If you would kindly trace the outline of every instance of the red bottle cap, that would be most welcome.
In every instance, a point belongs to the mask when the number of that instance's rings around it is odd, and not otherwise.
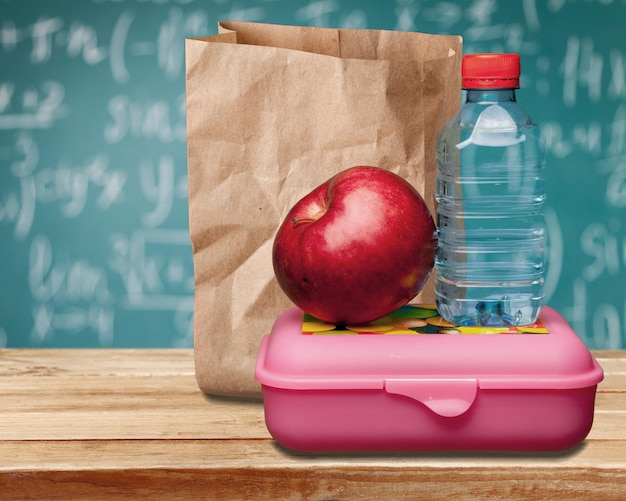
[[[508,88],[519,88],[520,66],[520,59],[518,54],[470,54],[464,56],[462,62],[462,87],[465,89],[485,89]]]

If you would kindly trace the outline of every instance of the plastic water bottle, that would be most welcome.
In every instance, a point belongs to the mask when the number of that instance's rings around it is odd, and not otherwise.
[[[439,243],[436,260],[435,297],[439,313],[447,320],[458,325],[485,325],[490,326],[527,325],[535,322],[542,306],[544,295],[544,250],[545,228],[543,209],[545,199],[544,182],[544,157],[537,125],[516,100],[516,90],[519,86],[520,60],[518,54],[475,54],[465,56],[462,65],[463,88],[466,92],[465,102],[455,116],[444,126],[438,138],[437,151],[438,172],[436,194]]]

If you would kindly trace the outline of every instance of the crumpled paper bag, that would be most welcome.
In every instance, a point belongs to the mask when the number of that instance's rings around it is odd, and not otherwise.
[[[434,215],[435,145],[437,132],[460,105],[461,37],[381,30],[316,28],[220,21],[217,36],[186,40],[186,103],[188,150],[189,220],[195,277],[194,329],[195,370],[199,387],[207,394],[249,397],[260,397],[260,386],[254,379],[254,369],[262,336],[268,333],[278,314],[291,305],[274,278],[271,255],[274,235],[288,210],[304,195],[339,171],[355,165],[370,165],[389,169],[404,177],[420,191]],[[432,279],[415,301],[433,303]]]

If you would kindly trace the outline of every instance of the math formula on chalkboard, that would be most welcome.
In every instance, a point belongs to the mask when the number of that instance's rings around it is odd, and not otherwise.
[[[619,0],[427,1],[253,0],[70,0],[60,3],[0,0],[0,315],[0,347],[192,347],[193,337],[193,268],[188,234],[184,38],[216,34],[218,19],[329,27],[392,29],[463,35],[465,52],[517,52],[521,56],[523,76],[520,93],[528,110],[541,125],[547,153],[546,175],[548,238],[547,303],[561,312],[591,349],[626,347],[626,38],[623,28],[626,2]]]

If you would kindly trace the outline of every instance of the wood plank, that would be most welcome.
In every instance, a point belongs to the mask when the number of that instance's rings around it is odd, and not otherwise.
[[[64,411],[73,408],[89,408],[95,410],[117,409],[124,406],[130,410],[138,408],[154,408],[176,410],[180,407],[180,400],[184,400],[186,410],[205,411],[208,403],[219,408],[240,405],[244,408],[258,409],[263,405],[260,400],[235,399],[205,395],[197,388],[194,376],[141,377],[130,379],[125,377],[123,386],[116,378],[100,376],[77,377],[45,380],[38,378],[21,378],[19,385],[0,377],[0,391],[3,409],[18,412],[47,411],[45,412]],[[626,389],[622,391],[607,390],[605,386],[599,385],[596,397],[596,405],[605,410],[626,410]]]
[[[115,378],[107,377],[63,378],[55,383],[40,380],[9,389],[0,386],[3,407],[0,420],[0,440],[56,440],[189,438],[269,438],[265,425],[262,401],[244,401],[206,396],[198,389],[194,379],[187,376],[181,377],[157,378],[151,376],[128,379],[123,387],[116,387]]]
[[[37,350],[23,349],[0,350],[0,378],[15,376],[52,376],[77,374],[83,376],[92,375],[141,376],[154,375],[189,375],[195,377],[193,349],[157,349],[137,350],[115,349],[41,349]],[[604,370],[606,376],[626,376],[626,350],[622,351],[593,351],[594,355]]]
[[[603,359],[620,359],[626,362],[626,350],[591,350],[596,359],[600,360]]]
[[[570,468],[626,469],[626,440],[587,440],[570,450],[553,452],[444,452],[308,453],[288,450],[270,439],[194,440],[187,439],[171,440],[134,440],[71,440],[49,441],[0,441],[0,457],[12,460],[0,462],[0,473],[12,472],[76,470],[156,468],[215,470],[236,467],[262,470],[269,467],[298,469],[355,467],[372,469],[397,467],[413,469],[435,468],[465,469],[482,468],[529,468],[544,469],[555,472]]]
[[[625,499],[624,479],[613,472],[590,469],[565,471],[561,475],[548,477],[544,472],[524,469],[516,472],[495,470],[486,475],[479,471],[460,472],[456,471],[427,470],[418,474],[395,468],[368,471],[349,469],[289,472],[269,467],[260,476],[253,470],[235,468],[208,472],[193,470],[100,470],[86,474],[79,472],[36,473],[11,477],[2,487],[6,499],[44,499],[48,500],[87,499],[94,501],[155,499],[160,500],[215,500],[264,501],[347,500],[354,501],[424,499],[435,501],[463,500],[468,501],[500,500],[505,501],[621,501]]]
[[[195,375],[193,349],[155,349],[137,350],[115,349],[6,349],[0,351],[0,378],[15,376],[49,376],[78,374],[83,375],[152,376],[165,375]],[[606,375],[622,376],[626,374],[626,350],[621,351],[596,351],[592,352],[604,370]]]
[[[238,408],[244,411],[239,415],[213,412],[204,416],[182,412],[170,416],[151,410],[140,410],[130,414],[126,410],[98,412],[86,411],[67,413],[31,413],[24,415],[17,413],[2,413],[2,422],[0,426],[0,440],[107,440],[130,439],[218,439],[271,438],[264,424],[262,412],[250,412],[246,409]]]
[[[602,356],[595,358],[604,370],[604,379],[600,384],[598,389],[602,391],[621,392],[626,391],[626,357],[621,355],[622,351],[616,352],[602,352]],[[614,356],[609,356],[609,353],[614,353]]]
[[[15,376],[52,376],[77,374],[82,375],[109,375],[126,376],[135,375],[139,376],[156,375],[195,375],[193,349],[31,349],[0,349],[0,377]]]
[[[596,412],[601,411],[611,412],[620,411],[626,411],[626,392],[604,392],[598,389],[596,396],[596,400],[595,404]]]
[[[626,423],[626,411],[606,411],[596,408],[594,415],[594,422],[588,438],[592,439],[615,440],[626,440],[626,426],[623,425]],[[624,453],[626,457],[626,449]]]
[[[288,451],[271,440],[264,423],[262,402],[206,396],[199,390],[195,380],[192,350],[0,350],[0,490],[3,499],[131,499],[154,498],[183,499],[348,499],[461,499],[626,500],[626,352],[595,352],[605,371],[605,380],[598,387],[594,425],[586,441],[571,450],[557,453],[469,453],[305,454]]]
[[[233,438],[268,438],[261,402],[236,400],[206,396],[197,389],[195,381],[187,376],[166,378],[136,377],[122,388],[115,388],[110,377],[91,377],[62,379],[68,384],[44,384],[44,393],[32,382],[9,388],[0,387],[0,392],[3,396],[3,409],[0,424],[0,439],[7,440],[131,439],[186,438],[196,439]],[[619,439],[626,438],[626,427],[621,425],[626,421],[626,393],[597,393],[595,422],[591,436],[598,438],[613,436]]]
[[[187,409],[182,402],[181,408],[174,411],[164,408],[137,409],[132,412],[123,407],[117,410],[96,411],[88,409],[82,410],[47,412],[3,412],[0,424],[0,440],[50,440],[143,439],[181,438],[192,439],[270,438],[264,422],[263,410],[260,404],[225,405],[218,403],[207,403],[206,409]],[[606,439],[626,439],[626,410],[609,411],[596,408],[594,424],[588,437]]]
[[[435,500],[473,499],[622,500],[626,497],[626,460],[622,451],[626,448],[626,441],[590,441],[571,451],[545,454],[484,453],[460,454],[451,453],[330,455],[292,453],[276,446],[268,440],[218,441],[176,441],[174,448],[170,441],[133,441],[0,442],[0,457],[13,457],[11,468],[0,466],[0,487],[7,498],[21,497],[55,499],[81,498],[98,499],[137,499],[170,493],[167,499],[254,499],[259,501],[282,499],[348,499],[353,500],[423,498]]]
[[[206,396],[198,389],[191,365],[190,350],[173,350],[171,354],[160,350],[37,350],[30,358],[21,350],[4,357],[0,377],[0,392],[3,396],[3,411],[0,423],[0,440],[57,440],[190,438],[195,439],[239,438],[268,438],[261,402],[235,400]],[[590,437],[625,439],[626,428],[620,425],[625,416],[619,411],[626,411],[626,392],[615,394],[603,381],[597,395],[595,424]]]
[[[130,414],[123,409],[118,411],[98,412],[85,411],[68,413],[2,413],[2,423],[0,423],[0,440],[86,440],[149,439],[256,439],[271,438],[265,426],[262,411],[245,407],[236,407],[234,413],[212,410],[204,416],[190,415],[183,412],[173,415],[168,415],[151,410],[139,411]],[[626,411],[610,412],[600,410],[595,413],[594,423],[588,438],[626,440]]]

